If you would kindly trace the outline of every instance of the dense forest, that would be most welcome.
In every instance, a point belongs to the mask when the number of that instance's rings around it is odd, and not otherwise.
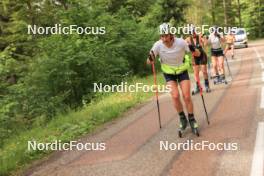
[[[41,119],[41,123],[46,123],[59,113],[65,113],[69,110],[77,110],[82,107],[84,102],[88,103],[94,98],[93,83],[100,82],[104,84],[112,84],[117,83],[133,75],[146,75],[145,62],[148,52],[154,41],[158,39],[158,25],[164,22],[170,22],[175,26],[180,26],[189,23],[200,25],[204,24],[213,25],[245,27],[249,33],[249,38],[254,39],[264,37],[264,2],[260,0],[253,1],[247,0],[120,0],[0,0],[0,142],[0,148],[4,143],[4,139],[17,133],[21,130],[30,129],[33,124]],[[69,35],[54,35],[48,34],[42,35],[28,34],[28,25],[33,25],[45,27],[53,26],[58,23],[64,26],[75,25],[84,27],[89,26],[93,27],[100,26],[105,27],[105,35],[81,35],[76,33]]]

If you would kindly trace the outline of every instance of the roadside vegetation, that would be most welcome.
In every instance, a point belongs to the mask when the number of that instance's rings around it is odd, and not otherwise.
[[[46,156],[45,152],[38,151],[34,152],[25,151],[26,141],[33,139],[47,141],[51,141],[55,139],[60,139],[66,142],[79,137],[92,131],[106,122],[118,117],[128,109],[147,100],[153,94],[137,93],[126,93],[121,95],[117,93],[98,94],[93,92],[93,83],[101,83],[105,85],[118,84],[123,81],[141,81],[152,85],[151,69],[145,63],[149,50],[154,42],[158,39],[157,26],[163,22],[168,22],[177,27],[188,23],[224,26],[233,26],[244,27],[250,33],[249,37],[253,39],[264,37],[264,5],[262,1],[239,0],[235,1],[227,0],[203,0],[199,1],[191,0],[70,0],[1,0],[0,5],[0,154],[1,160],[0,175],[8,175],[36,159]],[[52,27],[58,24],[65,26],[76,25],[82,27],[105,27],[105,34],[89,35],[80,35],[76,33],[69,35],[58,35],[44,34],[40,35],[28,34],[28,25],[42,27]],[[158,80],[162,80],[161,74]]]

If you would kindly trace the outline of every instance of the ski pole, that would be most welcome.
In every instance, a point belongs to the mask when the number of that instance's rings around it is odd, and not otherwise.
[[[155,67],[154,63],[155,57],[155,55],[153,51],[151,49],[151,55],[149,55],[149,60],[151,61],[152,69],[154,80],[154,85],[156,89],[155,96],[156,94],[156,100],[158,112],[159,126],[161,130],[161,121],[160,112],[159,101],[158,94],[157,85],[157,81]],[[152,57],[153,55],[154,59]]]
[[[224,54],[224,57],[226,61],[227,66],[228,68],[229,74],[232,80],[233,80],[232,74],[230,69],[228,61],[226,56]]]
[[[211,79],[212,79],[211,67],[210,63],[211,65],[211,60],[209,58],[207,53],[208,53],[208,49],[207,47],[207,52],[204,54],[206,54],[207,60],[207,64],[208,74],[208,78]]]
[[[205,104],[204,97],[203,96],[203,92],[202,94],[203,90],[201,86],[200,81],[201,80],[196,81],[198,82],[199,89],[203,104],[204,109],[206,116],[206,118],[208,125],[210,124],[207,111]]]
[[[199,89],[203,104],[204,109],[206,116],[206,118],[208,125],[210,124],[207,111],[205,104],[204,97],[203,96],[203,92],[202,94],[203,90],[200,83],[200,79],[197,80],[197,81]],[[194,57],[193,53],[192,56]]]
[[[211,68],[209,58],[208,61],[207,65],[208,73],[208,78],[211,79],[212,79],[211,72]]]

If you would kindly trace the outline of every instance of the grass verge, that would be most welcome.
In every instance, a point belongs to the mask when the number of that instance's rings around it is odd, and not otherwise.
[[[154,95],[152,92],[144,93],[146,92],[138,92],[132,93],[128,92],[126,93],[109,93],[98,96],[94,101],[89,104],[84,106],[81,110],[76,112],[72,111],[65,115],[58,115],[45,125],[36,125],[31,129],[26,131],[22,131],[16,136],[11,137],[5,141],[4,145],[0,151],[0,156],[1,160],[0,171],[0,176],[9,175],[20,175],[24,169],[28,167],[32,162],[48,155],[52,151],[30,151],[27,149],[28,141],[33,141],[33,140],[45,143],[52,142],[56,140],[60,140],[65,143],[78,138],[93,131],[104,123],[121,116],[121,114],[137,104],[142,103]],[[135,77],[128,81],[129,84],[140,82],[146,85],[153,85],[153,77],[149,76],[148,78],[139,78]],[[165,83],[161,74],[158,74],[157,78],[158,84],[162,85]]]

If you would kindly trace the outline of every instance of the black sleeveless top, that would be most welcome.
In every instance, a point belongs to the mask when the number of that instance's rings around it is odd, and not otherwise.
[[[203,59],[205,57],[205,53],[199,41],[200,37],[201,36],[196,36],[195,40],[196,38],[196,42],[194,44],[194,41],[193,36],[190,36],[191,43],[194,47],[200,51],[201,55],[199,57],[195,57],[195,58],[199,58]]]

